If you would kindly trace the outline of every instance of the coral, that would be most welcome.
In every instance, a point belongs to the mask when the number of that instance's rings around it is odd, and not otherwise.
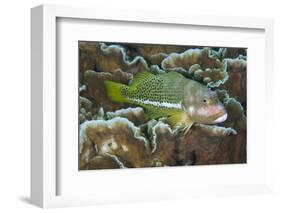
[[[175,153],[175,136],[172,131],[169,125],[164,123],[161,121],[155,122],[157,121],[153,120],[148,123],[148,134],[150,135],[150,139],[152,147],[152,152],[153,162],[155,166],[172,166],[176,164]]]
[[[120,166],[121,165],[120,161],[124,167],[144,167],[151,166],[151,151],[150,146],[146,138],[141,135],[140,129],[127,119],[118,117],[112,119],[107,121],[103,120],[97,120],[87,121],[80,125],[80,165],[84,165],[81,167],[87,167],[93,157],[97,155],[106,156],[110,156],[114,158]],[[98,166],[96,161],[94,166]],[[103,163],[106,161],[102,161]]]
[[[198,165],[215,164],[240,163],[246,162],[246,119],[243,108],[239,102],[233,98],[230,98],[228,94],[225,90],[216,90],[220,99],[224,104],[228,114],[228,118],[222,125],[226,127],[203,125],[201,124],[193,126],[187,135],[179,138],[177,142],[178,146],[178,159],[184,166],[190,162],[190,156],[192,156],[193,160],[192,164]]]
[[[116,161],[116,157],[109,155],[97,155],[93,157],[87,162],[87,163],[82,166],[80,166],[80,169],[83,170],[102,169],[106,169],[119,168],[124,168],[124,165],[117,160]]]
[[[92,102],[86,98],[81,96],[79,98],[79,110],[80,108],[79,115],[79,122],[81,123],[85,121],[87,118],[87,120],[91,120],[92,118],[92,114],[91,110],[92,106]]]
[[[79,168],[82,170],[151,167],[190,165],[202,165],[236,163],[246,163],[246,139],[247,131],[246,126],[247,100],[246,93],[247,53],[245,48],[202,48],[186,46],[143,44],[128,44],[89,42],[80,41],[79,46],[79,110],[80,132]],[[109,80],[125,84],[129,84],[136,74],[145,70],[158,74],[168,72],[179,72],[186,77],[205,84],[217,93],[219,100],[223,103],[228,114],[227,120],[222,123],[215,125],[194,124],[186,135],[171,129],[165,118],[148,120],[143,108],[128,104],[115,103],[109,100],[105,92],[104,81]]]
[[[237,58],[233,59],[224,59],[224,60],[227,64],[227,69],[229,76],[229,81],[228,81],[220,88],[226,89],[230,95],[240,102],[245,104],[246,100],[246,96],[247,92],[246,81],[247,76],[246,74],[247,68],[247,64],[246,60],[242,59],[238,59]]]
[[[191,49],[181,53],[172,53],[164,60],[162,62],[161,66],[166,70],[172,70],[176,68],[182,68],[186,70],[187,70],[194,64],[199,64],[199,63],[201,59],[201,50],[199,49]]]
[[[107,111],[112,111],[127,106],[120,104],[111,104],[107,98],[105,94],[104,87],[104,80],[111,80],[122,83],[126,84],[133,78],[133,74],[140,72],[138,71],[149,70],[146,62],[140,55],[131,60],[128,57],[124,48],[118,45],[107,45],[103,43],[89,42],[80,41],[79,44],[79,80],[80,86],[79,90],[81,96],[85,97],[91,101],[93,104],[92,112],[94,115],[98,108],[103,107]],[[86,119],[81,115],[80,122]]]
[[[212,52],[208,47],[203,49],[190,49],[182,53],[173,53],[163,60],[161,65],[164,70],[169,71],[177,71],[183,74],[187,77],[192,78],[196,80],[206,84],[210,87],[217,87],[226,82],[228,78],[227,67],[225,62],[221,62],[216,55],[212,53]]]
[[[232,150],[233,148],[233,143],[232,141],[235,136],[231,135],[217,135],[212,133],[212,131],[207,131],[200,126],[193,126],[190,130],[188,134],[184,137],[179,138],[177,142],[177,154],[178,152],[177,158],[181,165],[189,165],[190,163],[194,165],[219,164],[224,164],[233,162]],[[190,159],[191,156],[194,159]]]
[[[94,120],[104,120],[105,118],[105,113],[103,107],[100,107],[96,113],[93,117]]]
[[[174,53],[179,53],[184,51],[188,48],[186,46],[168,45],[155,45],[153,44],[149,45],[137,44],[139,45],[135,45],[136,50],[139,55],[143,56],[145,60],[146,60],[151,64],[156,65],[160,65],[164,58],[165,59],[169,54]]]
[[[246,55],[246,49],[244,48],[220,48],[219,53],[217,54],[221,55],[221,58],[235,58],[242,57]]]
[[[144,112],[143,108],[140,107],[132,108],[131,107],[126,109],[121,109],[114,112],[107,112],[106,114],[108,119],[111,119],[117,117],[122,117],[126,118],[130,121],[132,122],[137,126],[138,126],[147,122],[149,120]]]
[[[93,107],[95,107],[96,112],[98,108],[102,107],[107,111],[112,111],[118,109],[123,108],[127,105],[121,104],[113,103],[109,100],[105,92],[104,83],[105,80],[110,80],[128,84],[128,82],[133,78],[132,74],[128,73],[126,73],[118,69],[116,70],[115,70],[114,74],[106,72],[98,72],[91,70],[84,72],[84,82],[87,88],[85,92],[84,91],[83,96],[87,98],[93,103]]]
[[[83,57],[82,60],[84,59],[84,63],[80,62],[80,71],[82,70],[84,71],[88,69],[98,70],[101,72],[114,72],[114,70],[120,69],[126,72],[132,73],[136,73],[140,70],[148,70],[148,66],[145,60],[140,56],[136,56],[134,59],[130,60],[127,56],[125,49],[119,45],[106,45],[105,43],[87,42],[79,42],[80,50],[80,57]],[[89,57],[84,56],[84,52],[86,52]],[[91,63],[87,62],[91,60]]]
[[[165,73],[165,71],[161,69],[158,65],[153,65],[150,67],[150,71],[153,73],[157,75],[157,74],[161,74]]]
[[[212,68],[207,68],[204,70],[200,67],[202,66],[197,66],[198,69],[195,69],[193,64],[192,68],[191,66],[192,69],[191,69],[193,73],[193,77],[195,80],[203,82],[205,84],[210,87],[217,87],[226,82],[228,78],[228,75],[226,71],[226,63],[223,63],[221,68],[216,68],[210,69]],[[197,65],[196,63],[195,65]]]
[[[238,133],[235,130],[229,127],[227,128],[219,126],[214,125],[210,126],[212,125],[197,124],[197,126],[198,126],[209,135],[211,136],[222,137],[230,135],[235,135]]]
[[[84,72],[91,69],[95,69],[95,49],[96,44],[95,43],[79,42],[79,83],[81,84],[83,81],[84,76]]]

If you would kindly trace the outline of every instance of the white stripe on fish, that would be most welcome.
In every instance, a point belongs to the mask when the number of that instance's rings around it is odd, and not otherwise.
[[[151,105],[158,107],[170,108],[177,109],[182,109],[182,105],[180,101],[180,103],[176,103],[160,102],[148,100],[144,100],[140,99],[130,98],[131,101],[136,102],[140,104]]]

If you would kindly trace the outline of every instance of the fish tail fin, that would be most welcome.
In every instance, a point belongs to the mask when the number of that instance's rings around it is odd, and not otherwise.
[[[126,88],[127,86],[123,84],[107,80],[105,81],[104,81],[106,93],[109,99],[114,102],[123,103],[128,102],[127,97],[122,94],[122,88]]]

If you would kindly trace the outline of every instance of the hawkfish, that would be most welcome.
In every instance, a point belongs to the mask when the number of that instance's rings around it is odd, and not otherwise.
[[[132,80],[129,85],[126,85],[107,80],[105,82],[105,87],[108,98],[114,102],[123,103],[127,103],[143,107],[147,115],[151,119],[166,118],[173,129],[178,129],[183,130],[185,134],[194,123],[203,124],[215,124],[223,122],[227,119],[227,113],[223,105],[219,100],[216,93],[208,88],[208,87],[196,81],[186,78],[178,72],[172,72],[156,75],[147,71],[143,71],[136,75]]]

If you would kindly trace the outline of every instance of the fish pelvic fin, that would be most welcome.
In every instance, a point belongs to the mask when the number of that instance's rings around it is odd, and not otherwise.
[[[123,93],[122,95],[122,90],[128,88],[126,85],[108,80],[104,81],[104,82],[106,93],[108,97],[111,101],[120,103],[124,103],[128,102],[127,98]]]

